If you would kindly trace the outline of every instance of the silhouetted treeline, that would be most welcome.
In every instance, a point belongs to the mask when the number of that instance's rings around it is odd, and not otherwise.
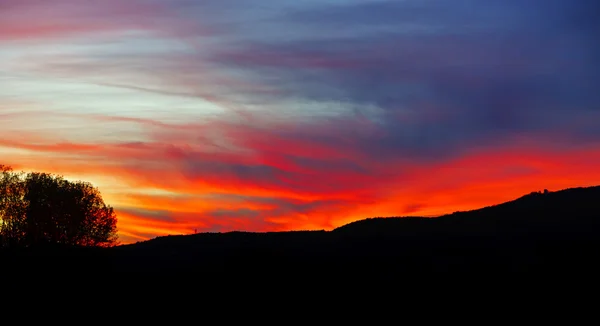
[[[86,182],[78,181],[74,182],[66,180],[60,176],[44,173],[35,172],[27,173],[14,171],[9,167],[0,165],[0,247],[28,247],[44,245],[95,246],[105,247],[115,245],[117,241],[116,215],[112,207],[105,204],[98,189]]]

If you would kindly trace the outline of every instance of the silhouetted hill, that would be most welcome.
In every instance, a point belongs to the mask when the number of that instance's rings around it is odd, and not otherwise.
[[[544,193],[540,192],[534,192],[512,201],[471,211],[454,213],[434,218],[412,217],[401,217],[371,218],[350,223],[334,230],[333,232],[362,236],[371,235],[381,235],[404,236],[438,233],[447,235],[456,234],[462,235],[467,234],[503,234],[507,232],[563,232],[567,230],[577,231],[584,231],[598,226],[600,219],[600,186],[595,187],[566,189],[561,191]]]
[[[521,272],[536,273],[591,272],[600,271],[595,262],[600,242],[600,187],[570,189],[547,193],[533,193],[509,202],[466,212],[458,212],[435,218],[408,217],[400,218],[373,218],[351,223],[331,231],[307,231],[260,233],[238,232],[159,237],[148,241],[106,249],[62,248],[22,250],[3,254],[5,260],[19,260],[22,267],[27,262],[36,262],[40,267],[54,265],[59,261],[65,266],[75,265],[74,270],[84,268],[124,273],[131,272],[140,274],[157,273],[164,275],[187,272],[220,275],[228,271],[272,273],[320,273],[326,278],[340,274],[361,277],[365,272],[380,277],[395,277],[428,273],[508,273]]]

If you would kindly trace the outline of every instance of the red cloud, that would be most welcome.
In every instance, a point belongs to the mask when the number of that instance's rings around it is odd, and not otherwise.
[[[122,1],[116,0],[89,1],[65,0],[47,1],[31,0],[7,0],[0,5],[0,40],[39,39],[53,39],[94,33],[117,32],[131,30],[144,30],[177,37],[182,37],[192,33],[200,36],[214,34],[216,31],[177,16],[169,7],[156,2],[135,0]]]
[[[173,127],[168,125],[140,120],[151,132],[152,139],[142,143],[120,144],[87,144],[53,143],[50,136],[45,142],[32,143],[4,140],[1,146],[23,149],[32,153],[29,161],[23,155],[8,157],[6,163],[22,168],[64,173],[68,176],[88,176],[93,179],[104,180],[102,190],[107,201],[121,210],[119,224],[124,240],[129,242],[158,235],[189,233],[195,231],[329,229],[357,219],[373,216],[406,215],[435,215],[488,205],[511,199],[533,190],[550,189],[592,185],[600,182],[600,150],[596,147],[584,147],[555,151],[521,141],[484,151],[478,150],[445,161],[412,163],[402,160],[381,161],[358,151],[351,140],[332,141],[333,128],[315,123],[306,124],[304,133],[300,125],[266,124],[261,128],[221,122]],[[198,140],[217,133],[221,136],[212,139],[224,146],[207,146]],[[151,217],[143,211],[158,212]]]

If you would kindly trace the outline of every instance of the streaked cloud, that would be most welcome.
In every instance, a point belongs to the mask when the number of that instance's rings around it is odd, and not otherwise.
[[[600,183],[596,167],[600,162],[600,68],[599,24],[592,14],[600,9],[594,1],[534,0],[276,1],[194,1],[190,0],[78,1],[0,0],[0,162],[18,168],[50,171],[94,182],[120,214],[121,237],[127,242],[165,234],[197,231],[328,229],[359,218],[387,215],[433,215],[496,203],[539,188],[554,189]]]

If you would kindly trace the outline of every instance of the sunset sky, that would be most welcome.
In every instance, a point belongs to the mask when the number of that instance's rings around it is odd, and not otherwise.
[[[18,170],[51,172],[98,185],[105,201],[118,211],[120,241],[128,243],[163,235],[203,232],[330,229],[358,219],[375,216],[436,215],[503,202],[533,191],[600,184],[600,40],[599,0],[51,0],[0,0],[0,162]]]

